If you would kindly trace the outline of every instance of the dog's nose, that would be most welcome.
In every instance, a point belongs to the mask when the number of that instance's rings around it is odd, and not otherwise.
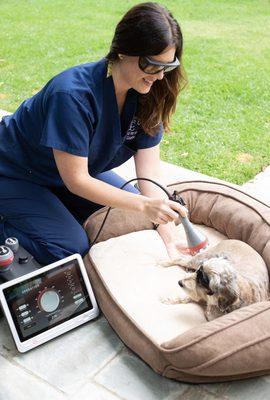
[[[180,287],[184,287],[184,286],[181,280],[179,280],[178,283]]]

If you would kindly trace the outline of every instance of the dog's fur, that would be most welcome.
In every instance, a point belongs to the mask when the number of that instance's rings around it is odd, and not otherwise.
[[[177,265],[185,268],[187,272],[185,277],[178,282],[187,294],[184,298],[179,297],[172,299],[168,298],[163,300],[164,303],[171,304],[195,302],[205,305],[205,315],[207,320],[211,320],[244,306],[257,302],[268,300],[269,292],[269,278],[267,268],[261,256],[253,249],[244,242],[236,240],[223,240],[215,246],[194,256],[184,255],[180,258],[171,262],[162,263],[162,266],[173,266]]]

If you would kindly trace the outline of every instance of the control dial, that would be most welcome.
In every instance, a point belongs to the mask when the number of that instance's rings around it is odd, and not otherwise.
[[[13,237],[10,237],[5,240],[5,245],[9,247],[13,252],[14,253],[16,253],[19,249],[19,243],[17,238]]]
[[[11,249],[8,247],[4,245],[3,245],[1,246],[0,247],[0,267],[6,267],[10,265],[13,261],[14,257],[14,255]]]
[[[44,311],[49,313],[55,311],[58,307],[60,303],[60,298],[58,294],[55,290],[51,289],[47,289],[40,293],[40,294],[38,298],[38,303],[40,310]]]

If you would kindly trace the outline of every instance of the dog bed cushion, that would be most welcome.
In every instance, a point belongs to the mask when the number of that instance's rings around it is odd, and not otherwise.
[[[255,303],[209,322],[206,321],[202,308],[197,304],[183,304],[171,305],[163,304],[160,299],[171,295],[179,291],[178,281],[184,272],[178,267],[165,268],[160,266],[160,261],[169,260],[162,240],[149,221],[141,214],[112,209],[98,243],[92,247],[85,261],[100,307],[109,322],[124,342],[156,371],[165,376],[186,382],[210,382],[240,379],[269,373],[270,369],[269,353],[270,345],[270,302]],[[270,248],[269,244],[270,230],[270,210],[268,206],[244,193],[236,186],[224,184],[220,182],[205,182],[201,181],[175,184],[169,186],[170,191],[177,190],[184,198],[190,212],[190,218],[193,223],[198,224],[198,228],[206,233],[212,245],[226,238],[242,240],[255,249],[262,257],[269,269],[270,263]],[[85,225],[91,241],[94,237],[108,209],[103,208],[88,218]],[[180,237],[185,238],[182,226],[177,226]]]
[[[166,248],[159,234],[154,230],[145,230],[131,233],[99,243],[91,248],[90,256],[99,272],[101,278],[106,284],[109,291],[121,306],[124,312],[135,320],[141,330],[145,331],[152,340],[159,344],[172,339],[176,336],[206,321],[202,307],[195,303],[171,305],[164,304],[161,300],[182,294],[184,298],[184,291],[178,284],[179,279],[183,278],[186,273],[180,268],[176,266],[165,268],[159,264],[168,259]],[[211,245],[216,244],[220,239],[225,237],[211,228],[200,228],[208,237]],[[185,236],[182,226],[178,228],[180,240],[185,240]]]

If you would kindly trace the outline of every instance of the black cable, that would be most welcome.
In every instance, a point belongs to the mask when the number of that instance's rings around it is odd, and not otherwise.
[[[133,181],[143,180],[152,182],[154,184],[161,188],[167,195],[170,200],[176,201],[180,203],[181,205],[185,205],[185,203],[183,199],[179,196],[178,196],[176,191],[171,195],[168,190],[163,187],[162,185],[155,181],[151,179],[147,178],[134,178],[126,182],[119,188],[122,189],[128,184]],[[99,236],[108,216],[110,211],[113,208],[111,207],[110,206],[106,214],[99,230],[96,236],[91,245],[95,244],[95,243]],[[156,228],[160,225],[158,224],[154,224],[154,229],[158,229]]]

